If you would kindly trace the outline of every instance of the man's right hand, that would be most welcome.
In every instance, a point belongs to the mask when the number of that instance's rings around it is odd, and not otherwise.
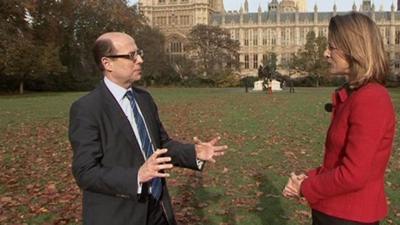
[[[149,181],[154,178],[159,177],[168,177],[171,175],[168,173],[163,173],[162,170],[170,169],[173,168],[173,164],[169,163],[171,162],[171,157],[161,157],[161,155],[166,153],[169,149],[157,149],[145,162],[140,168],[138,172],[138,179],[140,183],[144,183]]]

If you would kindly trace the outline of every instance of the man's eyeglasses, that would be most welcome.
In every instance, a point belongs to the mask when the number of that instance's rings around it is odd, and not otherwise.
[[[142,49],[138,49],[138,50],[131,52],[127,54],[115,55],[109,55],[104,57],[113,58],[124,58],[134,61],[136,61],[138,56],[140,56],[142,59],[144,56],[144,51]]]

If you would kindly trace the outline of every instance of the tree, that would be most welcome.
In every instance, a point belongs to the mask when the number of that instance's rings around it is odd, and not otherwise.
[[[276,74],[277,64],[277,57],[276,53],[272,52],[273,53],[268,53],[266,58],[263,59],[263,68],[262,72],[264,79],[272,79],[274,78]]]
[[[191,86],[191,84],[195,82],[197,77],[195,75],[195,71],[192,69],[196,66],[195,65],[194,61],[188,57],[184,56],[180,56],[182,57],[176,57],[174,60],[173,65],[172,63],[173,68],[178,75],[182,84],[186,86],[186,85]]]
[[[8,1],[0,1],[0,52],[3,57],[0,57],[0,76],[8,76],[15,75],[14,68],[12,69],[9,67],[14,67],[14,63],[20,59],[27,60],[28,55],[21,54],[21,51],[25,49],[29,50],[32,45],[28,42],[24,41],[23,36],[27,33],[29,28],[27,23],[25,20],[25,7],[23,1],[13,0]]]
[[[58,37],[60,49],[59,53],[62,64],[67,67],[67,71],[61,75],[57,82],[60,89],[75,90],[85,90],[92,89],[98,82],[102,76],[93,59],[91,50],[94,42],[98,36],[105,32],[116,31],[124,32],[132,36],[137,40],[139,31],[143,29],[145,22],[144,17],[139,14],[136,6],[129,7],[126,0],[65,0],[59,1],[59,22],[62,28]]]
[[[189,32],[189,50],[191,50],[193,58],[196,63],[196,71],[206,79],[211,79],[216,84],[226,81],[226,76],[232,76],[234,70],[239,68],[239,60],[238,53],[240,46],[239,42],[230,38],[230,34],[225,30],[217,26],[201,25],[197,25]]]
[[[39,83],[48,83],[47,87],[66,90],[85,90],[93,88],[101,77],[100,73],[92,57],[91,49],[96,38],[103,33],[113,31],[124,32],[134,37],[139,48],[143,48],[145,52],[144,81],[154,78],[162,80],[168,75],[172,77],[176,74],[170,66],[164,52],[164,38],[162,34],[146,25],[146,20],[139,12],[136,6],[129,7],[126,0],[43,0],[39,1],[25,0],[8,0],[0,2],[0,52],[6,57],[0,57],[0,76],[6,76],[19,84],[21,94],[27,80]]]
[[[5,36],[2,40],[1,44],[5,59],[0,62],[1,66],[0,74],[3,76],[11,76],[19,82],[19,91],[21,95],[24,91],[24,82],[29,78],[36,78],[50,74],[58,74],[66,69],[60,64],[58,52],[59,48],[53,40],[45,39],[39,39],[37,33],[39,30],[37,24],[42,24],[46,17],[43,13],[36,13],[41,6],[51,6],[46,8],[48,10],[58,4],[56,0],[47,0],[34,2],[28,1],[15,1],[2,1],[0,8],[4,10],[1,15],[5,17],[0,24],[1,34]],[[53,32],[40,34],[40,37],[50,37]],[[46,28],[51,30],[51,26],[47,23]],[[50,21],[55,19],[53,18],[47,20]]]
[[[144,50],[144,59],[145,63],[143,65],[143,81],[147,86],[153,82],[164,85],[182,81],[181,80],[178,75],[172,68],[168,61],[168,58],[165,52],[165,37],[160,31],[149,26],[146,25],[138,32],[136,40],[137,45]]]
[[[290,67],[300,71],[304,71],[308,72],[309,76],[315,80],[315,86],[318,87],[321,79],[321,75],[327,73],[328,65],[324,56],[324,52],[327,47],[327,39],[323,36],[316,37],[315,33],[311,30],[306,37],[306,43],[303,49],[300,49],[296,55],[295,54],[291,63],[290,62]]]

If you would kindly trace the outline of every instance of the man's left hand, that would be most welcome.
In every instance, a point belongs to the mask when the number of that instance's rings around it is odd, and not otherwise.
[[[211,141],[207,142],[203,142],[196,137],[193,138],[195,144],[196,158],[200,160],[207,161],[215,163],[216,162],[214,158],[216,156],[220,156],[224,155],[224,151],[229,147],[225,145],[221,146],[216,146],[217,142],[222,138],[218,137],[214,138]]]

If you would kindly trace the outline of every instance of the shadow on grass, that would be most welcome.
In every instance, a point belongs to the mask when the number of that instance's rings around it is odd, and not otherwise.
[[[179,225],[184,225],[188,224],[195,225],[220,225],[218,224],[230,225],[249,224],[249,218],[243,218],[243,210],[248,210],[249,216],[254,215],[257,219],[257,225],[288,225],[288,218],[281,202],[281,191],[275,187],[268,176],[260,173],[253,175],[256,181],[260,183],[257,192],[262,193],[258,198],[257,204],[252,206],[238,208],[233,204],[230,203],[229,199],[223,199],[230,197],[225,196],[225,187],[215,187],[213,188],[203,184],[203,175],[197,171],[187,176],[187,180],[178,187],[179,201],[175,203],[177,220]],[[224,207],[222,208],[215,208],[217,207]]]
[[[214,208],[218,203],[224,199],[224,187],[220,187],[214,188],[205,186],[203,182],[203,174],[200,172],[191,172],[191,174],[187,176],[188,178],[185,183],[178,188],[178,193],[180,193],[181,205],[176,206],[176,214],[179,225],[184,225],[188,224],[195,225],[216,225],[220,224],[235,225],[234,217],[234,208],[229,207],[227,208]]]
[[[281,201],[282,197],[281,194],[281,190],[277,189],[270,180],[267,175],[258,173],[255,178],[259,183],[260,181],[259,191],[263,193],[259,198],[257,206],[257,214],[261,221],[263,225],[286,225],[288,221],[288,218],[285,211],[282,206]]]

